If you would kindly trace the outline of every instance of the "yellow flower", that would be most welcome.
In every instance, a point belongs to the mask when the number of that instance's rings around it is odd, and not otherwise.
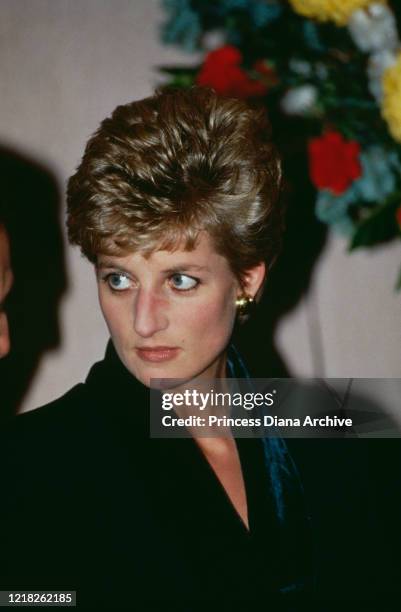
[[[368,7],[374,0],[290,0],[290,3],[295,11],[305,17],[316,19],[320,21],[334,21],[337,25],[342,26],[346,25],[351,15],[354,11]],[[386,0],[375,0],[375,2],[386,4]]]
[[[388,125],[389,130],[392,136],[396,141],[401,142],[401,52],[400,52],[395,63],[387,68],[384,72],[382,84],[383,86],[383,96],[381,113]]]

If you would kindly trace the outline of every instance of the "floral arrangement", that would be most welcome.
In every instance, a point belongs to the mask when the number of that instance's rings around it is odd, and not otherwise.
[[[315,212],[319,219],[347,237],[350,250],[359,247],[369,247],[401,236],[401,46],[397,25],[400,7],[381,0],[162,0],[167,16],[162,28],[163,42],[178,44],[190,52],[204,53],[201,65],[182,67],[160,67],[168,77],[168,85],[186,87],[195,83],[213,87],[219,94],[257,100],[267,106],[275,127],[278,120],[295,119],[304,139],[310,178],[316,190]],[[401,270],[396,286],[401,289]]]

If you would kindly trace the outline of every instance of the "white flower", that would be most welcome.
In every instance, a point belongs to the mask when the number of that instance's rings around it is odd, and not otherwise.
[[[224,45],[226,41],[225,38],[225,34],[223,30],[216,29],[208,31],[203,35],[202,40],[203,46],[206,51],[212,51]]]
[[[382,4],[373,3],[365,9],[359,9],[353,12],[348,23],[348,28],[351,36],[357,47],[364,52],[371,52],[386,49],[395,49],[399,46],[399,42],[396,21],[391,9]]]
[[[317,98],[317,89],[312,85],[307,84],[288,90],[281,100],[281,108],[286,114],[293,115],[304,115],[310,113],[314,108]]]
[[[323,80],[327,79],[328,75],[328,70],[324,63],[320,62],[317,62],[315,66],[315,73],[317,77],[321,80]]]
[[[289,68],[296,74],[307,77],[311,75],[312,70],[311,65],[310,63],[304,60],[295,59],[291,59],[289,62]]]
[[[384,50],[373,53],[369,58],[367,69],[367,74],[369,82],[369,90],[375,98],[378,103],[380,103],[382,99],[382,78],[385,70],[396,62],[397,58],[396,52],[385,49]]]

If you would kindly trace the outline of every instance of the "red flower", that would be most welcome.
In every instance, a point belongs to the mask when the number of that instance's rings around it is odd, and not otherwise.
[[[309,169],[312,182],[319,189],[326,189],[337,195],[343,194],[354,180],[361,176],[362,170],[359,158],[360,147],[357,141],[346,141],[339,132],[330,131],[318,138],[311,139],[308,146],[309,160]]]
[[[401,231],[401,206],[399,206],[396,211],[396,219],[400,229]]]
[[[218,94],[240,98],[246,98],[266,95],[267,87],[265,84],[250,78],[245,71],[241,68],[242,56],[239,50],[230,45],[226,45],[207,54],[203,65],[197,76],[196,81],[198,85],[212,87]]]

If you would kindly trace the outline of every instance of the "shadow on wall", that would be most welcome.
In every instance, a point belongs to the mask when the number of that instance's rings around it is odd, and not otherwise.
[[[5,205],[5,221],[11,244],[11,257],[14,276],[14,285],[7,302],[7,312],[10,326],[11,348],[9,355],[0,360],[0,419],[6,419],[17,411],[36,373],[42,356],[48,350],[58,347],[61,342],[58,312],[61,298],[67,287],[63,240],[60,222],[60,195],[55,178],[47,169],[13,151],[0,147],[0,195]]]
[[[326,243],[327,227],[316,218],[314,213],[315,191],[310,182],[304,141],[301,134],[297,135],[297,122],[287,118],[284,123],[272,117],[272,125],[279,126],[279,130],[275,130],[275,140],[282,156],[285,181],[283,195],[283,203],[286,207],[286,226],[282,251],[267,280],[262,299],[255,312],[246,324],[236,331],[234,340],[245,358],[253,377],[285,377],[291,375],[275,345],[274,337],[277,326],[283,316],[293,310],[308,291],[315,264]]]

